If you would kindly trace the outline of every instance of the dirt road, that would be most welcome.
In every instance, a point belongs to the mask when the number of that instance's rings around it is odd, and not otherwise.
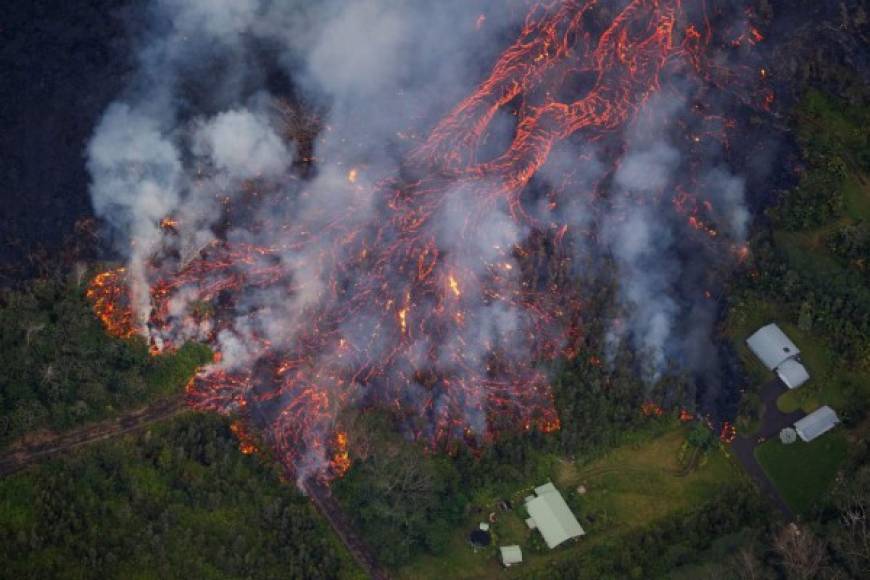
[[[378,563],[371,549],[354,530],[350,522],[327,486],[314,479],[308,479],[303,483],[303,488],[318,510],[325,518],[358,563],[372,580],[386,580],[390,577]]]
[[[11,447],[0,455],[0,476],[7,476],[23,469],[30,465],[59,455],[79,447],[142,429],[156,422],[176,416],[188,410],[183,397],[180,396],[156,402],[150,405],[121,415],[113,419],[97,423],[64,433],[40,438],[29,443],[22,442]],[[371,550],[353,529],[347,517],[333,497],[328,487],[312,479],[304,483],[305,491],[362,568],[375,580],[385,580],[389,577],[378,564]]]
[[[43,437],[33,442],[15,444],[0,455],[0,476],[5,476],[16,472],[34,463],[51,458],[76,448],[138,430],[148,426],[152,423],[178,415],[188,409],[182,396],[158,401],[148,406],[125,413],[115,418],[53,436]]]

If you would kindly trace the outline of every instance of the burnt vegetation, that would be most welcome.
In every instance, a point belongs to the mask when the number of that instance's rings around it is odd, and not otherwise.
[[[198,415],[174,421],[145,435],[108,444],[0,482],[0,554],[9,577],[170,577],[333,578],[354,572],[307,500],[295,491],[279,461],[265,449],[252,457],[238,453],[238,442],[222,418]],[[657,382],[643,382],[644,354],[628,346],[608,349],[604,319],[611,314],[616,280],[585,288],[584,333],[572,336],[578,355],[545,362],[560,430],[549,433],[539,425],[509,425],[492,442],[473,437],[433,447],[422,442],[411,413],[369,408],[337,415],[337,425],[350,440],[350,470],[334,484],[333,493],[384,564],[397,569],[426,554],[449,556],[451,537],[473,511],[475,492],[498,496],[547,477],[554,456],[591,458],[633,437],[647,437],[671,426],[680,402],[697,400],[696,378],[670,368]],[[866,41],[866,13],[849,2],[840,10],[820,15],[816,27],[802,26],[796,36],[815,51],[798,64],[788,52],[773,58],[776,81],[801,95],[788,125],[797,135],[797,152],[780,196],[754,233],[751,259],[732,281],[720,309],[755,300],[778,303],[790,320],[830,342],[848,370],[866,368],[870,354],[870,296],[867,289],[868,219],[857,213],[844,192],[855,186],[866,196],[869,170],[867,89],[855,80],[857,64],[840,56]],[[532,577],[653,577],[680,574],[692,578],[863,578],[870,569],[868,534],[870,474],[865,420],[866,400],[853,385],[844,414],[850,427],[864,425],[835,486],[796,527],[783,526],[750,488],[728,485],[712,501],[620,536]],[[42,428],[59,430],[107,417],[157,397],[178,394],[196,367],[210,359],[208,349],[191,345],[159,358],[150,357],[145,341],[107,337],[84,297],[80,277],[51,276],[0,293],[0,444]],[[530,245],[518,263],[530,279],[569,286],[567,270],[547,241]],[[313,170],[312,141],[321,127],[316,117],[278,106],[289,131],[302,134],[300,170]],[[790,251],[776,231],[812,235],[829,256]],[[775,27],[779,2],[756,2],[759,17]],[[651,399],[669,410],[663,417],[647,417],[638,410]],[[690,435],[691,442],[706,449],[715,445],[703,427]],[[740,414],[759,413],[751,391],[740,401]],[[414,379],[428,390],[439,381],[432,373],[420,372]],[[213,305],[205,301],[195,304],[196,317],[213,317]]]

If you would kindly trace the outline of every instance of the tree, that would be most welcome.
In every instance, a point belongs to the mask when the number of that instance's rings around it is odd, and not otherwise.
[[[834,504],[838,511],[838,517],[832,528],[831,541],[838,552],[843,555],[852,570],[857,573],[867,573],[870,569],[870,465],[865,465],[849,477],[844,478],[834,492]]]
[[[826,555],[826,548],[824,542],[816,537],[808,528],[801,528],[793,523],[783,527],[774,540],[773,547],[782,560],[783,566],[789,578],[799,580],[809,580],[816,577],[821,572],[825,565]]]
[[[738,550],[732,561],[732,567],[737,577],[741,580],[761,580],[766,577],[763,565],[759,559],[751,545],[745,545]]]
[[[811,303],[808,301],[804,301],[801,305],[798,321],[798,325],[801,330],[808,332],[812,330],[813,320],[813,309]]]

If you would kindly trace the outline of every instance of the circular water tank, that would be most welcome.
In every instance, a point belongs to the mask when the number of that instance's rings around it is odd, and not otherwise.
[[[787,445],[794,443],[797,439],[797,435],[795,430],[791,427],[786,427],[780,431],[779,437],[782,443]]]

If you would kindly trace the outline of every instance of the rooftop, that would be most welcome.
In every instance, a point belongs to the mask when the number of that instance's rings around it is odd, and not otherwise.
[[[794,426],[797,433],[803,441],[808,442],[813,440],[836,426],[840,421],[835,411],[830,406],[823,406],[796,422]]]
[[[769,370],[773,370],[788,359],[797,356],[800,352],[798,348],[782,331],[776,324],[771,323],[758,330],[746,340],[748,347],[762,362]]]
[[[805,367],[798,361],[794,359],[788,359],[779,365],[776,369],[777,374],[785,385],[790,389],[794,389],[804,384],[809,378],[809,374]]]
[[[500,547],[502,561],[505,566],[510,566],[513,564],[517,564],[522,562],[522,554],[520,546],[516,545],[509,546],[504,546]]]
[[[569,539],[586,534],[560,493],[551,482],[535,489],[537,496],[526,503],[527,510],[534,525],[541,533],[549,548],[553,548]],[[527,525],[531,523],[527,519]]]

